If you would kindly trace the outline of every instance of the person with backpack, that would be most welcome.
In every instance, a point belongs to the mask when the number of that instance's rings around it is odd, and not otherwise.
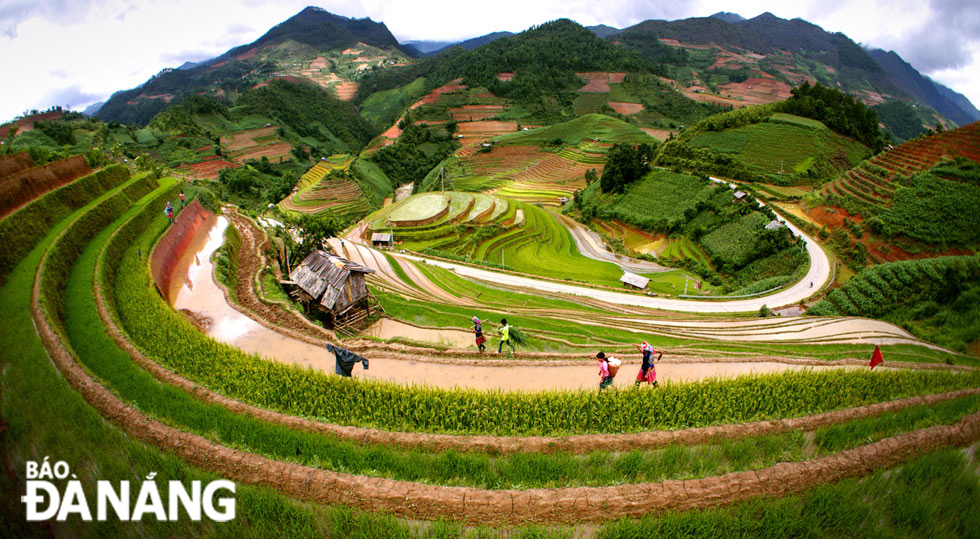
[[[169,200],[166,203],[166,207],[164,213],[170,221],[170,225],[174,223],[174,211],[172,206]]]
[[[645,341],[641,344],[635,345],[642,354],[642,361],[641,368],[637,376],[634,387],[639,387],[642,382],[645,381],[657,388],[658,385],[654,363],[653,356],[657,352]],[[657,361],[662,357],[662,352],[660,352]]]
[[[181,190],[179,194],[180,204],[181,202],[181,208],[183,208],[185,204],[185,193]]]
[[[511,341],[510,332],[510,327],[508,324],[506,318],[500,320],[501,326],[499,329],[500,337],[500,341],[498,347],[498,354],[502,353],[502,348],[505,342],[511,347],[512,354],[517,352],[514,345]]]
[[[475,335],[477,345],[481,353],[485,351],[485,345],[486,339],[483,334],[482,327],[482,323],[489,321],[487,320],[481,321],[477,316],[473,316],[472,321],[474,325],[473,331]]]
[[[612,356],[607,357],[602,351],[599,351],[595,357],[599,362],[600,371],[599,369],[600,380],[599,389],[600,393],[604,389],[612,385],[615,376],[618,372],[621,362],[620,360]]]

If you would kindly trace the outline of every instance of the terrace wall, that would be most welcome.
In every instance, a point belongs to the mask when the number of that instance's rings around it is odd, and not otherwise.
[[[15,173],[5,178],[0,183],[0,218],[7,216],[20,207],[48,192],[92,172],[84,156],[78,155],[68,158]]]
[[[179,260],[185,255],[192,240],[204,224],[212,217],[212,213],[201,206],[196,199],[179,212],[174,224],[170,227],[153,250],[150,259],[150,267],[153,278],[158,290],[164,297],[168,299],[173,272]]]

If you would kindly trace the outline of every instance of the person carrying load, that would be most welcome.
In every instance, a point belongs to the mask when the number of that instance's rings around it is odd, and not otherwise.
[[[613,384],[613,380],[622,364],[620,360],[612,356],[607,357],[601,350],[594,356],[599,362],[599,371],[600,379],[599,392]]]
[[[656,372],[654,364],[653,355],[657,353],[645,340],[642,344],[636,344],[637,349],[642,353],[642,361],[641,368],[637,376],[634,387],[639,387],[641,383],[645,381],[657,388],[658,384],[656,377]],[[659,361],[662,356],[661,351],[655,360]]]
[[[476,343],[478,348],[481,353],[485,350],[485,346],[486,338],[483,334],[482,328],[482,324],[489,320],[485,320],[481,321],[478,316],[473,316],[472,321],[474,324],[473,331],[475,335]]]
[[[511,352],[512,354],[516,352],[514,345],[511,341],[510,331],[510,327],[507,323],[507,321],[505,318],[500,320],[501,326],[499,329],[500,337],[500,341],[498,347],[498,354],[502,353],[502,348],[505,342],[507,344],[511,347]]]

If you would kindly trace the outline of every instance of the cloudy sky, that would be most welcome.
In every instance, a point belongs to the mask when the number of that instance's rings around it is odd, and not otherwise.
[[[96,101],[104,101],[114,91],[136,87],[163,68],[214,57],[235,46],[253,42],[270,28],[311,4],[347,17],[367,17],[384,22],[399,40],[459,40],[501,30],[518,31],[556,18],[570,18],[585,25],[606,24],[620,29],[648,19],[679,19],[735,10],[747,19],[768,11],[782,18],[802,18],[833,32],[842,32],[865,46],[894,50],[921,72],[963,94],[980,108],[980,3],[975,0],[744,0],[736,3],[719,0],[681,0],[672,2],[643,0],[499,0],[481,3],[462,3],[455,0],[418,0],[414,2],[387,0],[285,0],[0,0],[0,93],[0,120],[10,119],[30,109],[66,104],[77,111]]]

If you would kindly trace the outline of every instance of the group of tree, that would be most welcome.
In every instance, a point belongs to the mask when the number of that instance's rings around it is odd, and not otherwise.
[[[818,83],[811,86],[808,82],[791,90],[791,98],[777,104],[777,109],[782,112],[819,120],[832,130],[855,139],[877,152],[883,148],[883,142],[879,128],[878,117],[874,110],[853,97],[833,88],[823,86]]]
[[[379,149],[371,158],[392,182],[395,187],[421,179],[439,163],[451,154],[458,146],[452,135],[452,130],[439,126],[429,127],[411,122],[409,117],[401,124],[404,130],[394,144]]]
[[[648,144],[635,145],[627,143],[616,143],[608,152],[605,166],[600,181],[601,190],[608,193],[621,193],[630,184],[641,178],[644,174],[650,170],[649,166],[654,156],[654,148]]]

